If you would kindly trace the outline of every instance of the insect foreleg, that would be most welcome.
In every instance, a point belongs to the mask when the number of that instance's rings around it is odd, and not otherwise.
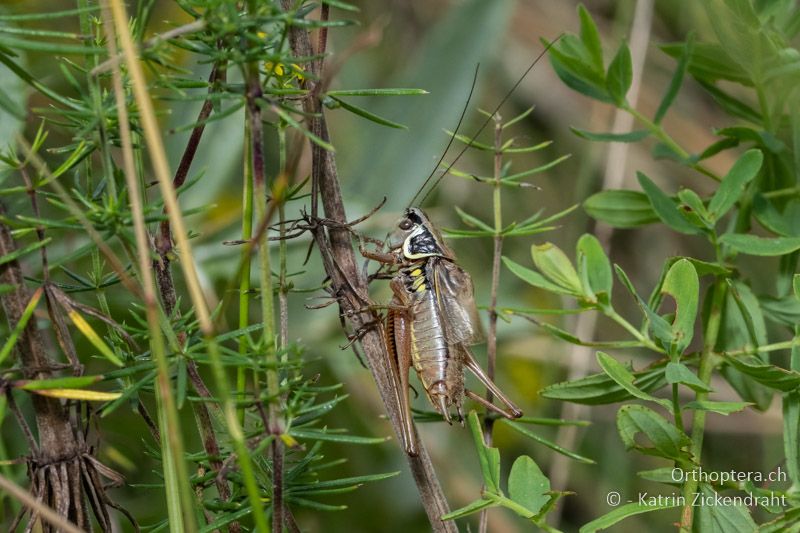
[[[465,348],[463,352],[465,366],[474,374],[483,385],[507,407],[507,410],[503,410],[491,403],[469,391],[465,392],[469,397],[494,410],[507,418],[512,419],[518,418],[522,416],[522,412],[494,383],[484,372],[475,359],[469,350]]]

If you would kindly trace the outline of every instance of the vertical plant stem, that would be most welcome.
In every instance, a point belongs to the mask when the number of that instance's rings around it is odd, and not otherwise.
[[[245,125],[245,144],[243,154],[244,161],[243,188],[242,241],[249,243],[252,238],[253,226],[253,186],[251,158],[251,149],[249,121]],[[249,314],[251,282],[251,245],[243,247],[241,254],[241,274],[239,288],[239,329],[249,326]],[[246,390],[247,367],[243,365],[237,369],[237,399],[243,398]],[[252,346],[250,335],[242,335],[238,341],[239,354],[247,358]],[[245,409],[242,405],[238,410],[239,420],[244,428],[245,422]]]
[[[500,275],[503,242],[502,229],[502,189],[501,180],[503,152],[502,147],[502,136],[503,128],[502,119],[499,114],[495,114],[494,142],[493,197],[493,209],[494,227],[492,273],[490,293],[489,320],[489,328],[487,340],[487,374],[490,380],[494,381],[495,375],[497,348],[497,313],[496,309]],[[494,418],[487,415],[484,419],[484,440],[488,446],[492,446]],[[483,509],[480,515],[479,529],[480,533],[486,533],[488,529],[488,509]],[[487,390],[486,395],[487,401],[492,402],[493,398],[491,391]]]
[[[126,101],[119,65],[115,64],[112,71],[113,84],[120,129],[120,137],[123,155],[123,165],[131,211],[133,218],[139,264],[139,276],[142,281],[145,307],[152,353],[157,365],[157,409],[160,428],[165,487],[170,527],[170,531],[197,531],[196,527],[192,491],[185,462],[181,428],[171,387],[169,363],[167,359],[164,339],[160,328],[158,304],[151,267],[150,248],[145,224],[141,193],[136,173],[132,141]],[[117,53],[114,29],[108,7],[103,5],[104,29],[107,35],[107,45],[112,58]]]
[[[270,444],[272,464],[272,484],[273,530],[279,532],[283,530],[283,444],[280,436],[283,430],[279,420],[280,387],[275,346],[273,297],[271,265],[268,235],[268,230],[259,232],[258,241],[254,245],[258,247],[260,297],[263,324],[261,345],[265,351],[267,393],[269,398],[267,431],[275,437]],[[247,117],[250,141],[250,172],[252,176],[255,215],[260,224],[265,224],[268,218],[267,203],[267,191],[261,107],[262,91],[259,63],[254,61],[247,64],[245,68],[246,84]],[[248,0],[248,10],[254,15],[258,12],[259,4],[258,0]]]
[[[109,195],[109,200],[113,206],[117,201],[117,190],[111,155],[109,139],[102,101],[101,90],[96,78],[88,73],[92,68],[97,67],[100,57],[96,54],[87,54],[85,59],[87,64],[87,86],[95,115],[97,142],[103,169],[105,182]],[[93,21],[94,16],[90,10],[91,6],[88,0],[77,0],[78,8],[84,10],[79,17],[80,30],[82,34],[88,37],[94,34]]]
[[[698,374],[699,379],[707,386],[710,382],[711,376],[715,363],[716,356],[714,352],[720,329],[723,309],[727,291],[725,280],[718,279],[712,287],[710,296],[711,302],[708,319],[704,333],[704,344],[700,359]],[[683,496],[686,503],[682,511],[680,526],[680,533],[691,533],[693,523],[693,499],[698,487],[697,475],[692,475],[683,485]],[[693,412],[690,453],[696,465],[695,469],[699,467],[701,458],[705,427],[706,412],[698,409]],[[696,402],[707,400],[708,392],[696,392]]]
[[[122,0],[110,0],[114,23],[132,81],[133,90],[139,109],[143,128],[153,167],[182,257],[180,262],[192,301],[207,347],[212,369],[229,434],[232,440],[257,529],[261,533],[268,532],[269,528],[264,515],[260,493],[248,447],[231,398],[227,374],[222,364],[220,350],[216,342],[213,322],[194,266],[192,249],[170,177],[168,162],[145,79],[128,26],[128,18]]]
[[[288,300],[289,286],[287,280],[287,259],[286,220],[285,207],[288,189],[288,178],[286,166],[286,125],[281,121],[278,125],[277,130],[279,142],[279,178],[278,189],[283,191],[278,202],[279,226],[280,239],[279,244],[279,345],[284,352],[282,358],[284,362],[289,358],[285,350],[288,346]]]

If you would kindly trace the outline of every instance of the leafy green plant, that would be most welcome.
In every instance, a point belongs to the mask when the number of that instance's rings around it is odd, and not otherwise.
[[[0,421],[14,415],[27,447],[3,448],[3,486],[15,494],[24,494],[9,478],[24,484],[26,472],[9,465],[26,464],[32,493],[5,523],[13,529],[23,518],[46,531],[90,529],[93,521],[110,531],[110,513],[119,508],[138,531],[140,520],[109,498],[103,477],[118,487],[123,479],[97,457],[107,449],[100,432],[86,443],[88,428],[134,415],[151,433],[144,453],[132,462],[154,457],[161,470],[147,480],[147,490],[157,491],[165,503],[143,515],[152,531],[297,530],[293,510],[304,507],[324,511],[343,509],[323,499],[396,474],[373,474],[350,477],[328,474],[340,461],[323,460],[326,441],[352,446],[384,442],[385,438],[361,437],[328,427],[323,418],[347,397],[335,386],[321,386],[305,372],[304,347],[289,340],[287,294],[300,290],[288,260],[287,240],[308,230],[286,219],[286,208],[307,197],[307,181],[295,175],[304,139],[332,153],[333,145],[310,127],[301,101],[313,98],[383,125],[398,126],[350,102],[363,95],[422,95],[417,89],[326,90],[310,65],[320,64],[325,53],[299,55],[290,45],[302,33],[348,25],[350,20],[327,20],[331,7],[346,13],[356,8],[343,2],[325,2],[319,20],[307,15],[319,6],[309,3],[193,1],[175,4],[191,21],[148,39],[154,2],[138,2],[130,20],[123,2],[79,0],[77,8],[59,12],[0,15],[0,63],[48,105],[29,111],[11,91],[23,88],[10,84],[0,89],[4,125],[0,163],[0,265],[2,272],[1,298],[8,326],[0,351],[2,365]],[[193,251],[204,236],[187,224],[187,219],[212,207],[182,208],[178,196],[203,182],[203,173],[190,174],[206,127],[218,121],[238,119],[245,138],[240,239],[227,243],[241,248],[230,284],[217,301],[212,287],[203,286]],[[173,104],[202,101],[198,118],[175,129],[191,131],[174,174],[170,167],[156,114]],[[24,54],[60,53],[56,77],[45,82],[27,66]],[[199,64],[211,65],[207,82],[173,64],[174,54],[189,54]],[[80,33],[39,29],[36,24],[78,20]],[[196,439],[188,439],[186,412],[194,414]],[[270,241],[280,241],[274,268]],[[40,126],[26,134],[24,119]],[[267,166],[267,150],[277,163]]]
[[[520,146],[517,138],[504,136],[512,126],[526,119],[534,111],[530,108],[505,122],[496,111],[491,114],[484,112],[485,120],[483,126],[494,123],[491,144],[454,132],[449,132],[452,137],[465,145],[463,150],[472,149],[482,154],[492,154],[493,176],[481,176],[465,172],[448,165],[446,171],[455,176],[492,188],[492,222],[488,223],[456,207],[457,214],[468,229],[445,229],[446,236],[457,239],[490,238],[493,244],[491,284],[488,307],[489,325],[487,337],[487,373],[493,380],[497,361],[497,320],[501,316],[498,310],[498,293],[502,266],[501,261],[504,242],[507,238],[535,235],[555,229],[555,223],[574,210],[575,206],[545,217],[542,210],[520,222],[504,223],[502,198],[504,189],[536,189],[534,185],[525,180],[543,173],[566,160],[569,156],[562,156],[531,169],[512,173],[512,162],[508,156],[537,152],[549,146],[551,142],[547,141],[528,146]],[[480,438],[476,415],[473,411],[468,420],[474,436],[484,479],[482,498],[445,516],[446,519],[456,519],[493,506],[507,507],[542,528],[554,530],[544,522],[544,517],[563,493],[549,493],[549,482],[531,457],[521,456],[515,461],[509,481],[510,501],[502,492],[499,479],[499,451],[491,447],[493,428],[496,422],[506,424],[520,434],[572,459],[591,464],[592,460],[565,449],[530,430],[526,425],[585,425],[577,421],[523,417],[513,421],[498,417],[493,413],[485,415],[483,432],[485,443]],[[486,531],[488,520],[482,516],[481,531]],[[492,395],[487,392],[487,400],[492,402]]]
[[[620,326],[626,338],[597,342],[578,338],[554,324],[540,324],[550,333],[569,342],[599,348],[596,361],[603,372],[577,380],[548,386],[541,393],[547,398],[593,405],[623,403],[617,414],[617,430],[626,450],[662,459],[668,466],[639,475],[681,490],[660,503],[632,501],[583,526],[582,532],[602,530],[634,514],[679,507],[680,531],[752,531],[758,528],[750,508],[737,502],[721,505],[694,505],[695,500],[733,489],[754,496],[773,496],[752,501],[767,517],[759,527],[770,532],[796,526],[800,481],[798,466],[798,386],[800,382],[800,344],[797,260],[800,243],[797,223],[799,165],[796,74],[799,54],[791,43],[797,32],[798,13],[794,4],[732,0],[703,3],[715,37],[703,41],[691,35],[683,42],[661,46],[665,52],[678,60],[676,70],[652,118],[631,107],[626,98],[632,79],[630,51],[623,41],[607,66],[596,25],[584,7],[579,7],[580,35],[567,34],[551,50],[551,64],[562,81],[577,92],[633,115],[639,129],[626,133],[598,133],[572,128],[579,137],[598,142],[640,142],[653,138],[653,157],[677,162],[690,170],[703,186],[666,190],[642,172],[636,173],[641,190],[605,190],[592,195],[583,205],[588,215],[617,228],[634,228],[654,223],[702,242],[706,252],[699,257],[683,256],[665,258],[658,283],[643,297],[620,266],[612,265],[595,236],[584,235],[578,240],[574,260],[550,242],[531,247],[534,270],[504,257],[505,264],[513,274],[538,289],[575,300],[580,312],[598,312]],[[776,394],[783,403],[785,464],[790,483],[769,483],[759,487],[748,480],[716,485],[695,474],[709,469],[703,451],[706,417],[724,415],[745,409],[765,410]],[[707,147],[684,147],[662,124],[688,73],[730,117],[733,125],[715,130],[719,140]],[[606,352],[627,349],[649,353],[653,363],[639,370]],[[741,400],[715,399],[710,379],[718,374],[739,394]],[[734,154],[735,161],[724,175],[714,173],[705,161],[720,153]],[[639,315],[629,320],[616,310],[624,297],[634,300]],[[699,192],[711,181],[716,188],[708,197]],[[676,481],[668,475],[674,468],[686,474]],[[690,402],[681,401],[682,390],[694,397]]]

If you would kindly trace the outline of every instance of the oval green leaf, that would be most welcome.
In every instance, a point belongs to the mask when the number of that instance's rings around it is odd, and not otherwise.
[[[517,458],[512,466],[508,481],[509,496],[515,502],[529,510],[534,514],[538,513],[551,497],[548,493],[550,489],[550,482],[532,458],[524,455]]]
[[[584,209],[589,216],[617,228],[633,228],[657,222],[659,218],[653,209],[647,195],[638,191],[619,189],[621,190],[609,190],[601,191],[589,197],[583,204]]]

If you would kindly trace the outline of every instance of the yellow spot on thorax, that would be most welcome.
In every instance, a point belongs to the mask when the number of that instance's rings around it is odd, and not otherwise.
[[[416,277],[421,275],[422,274],[422,270],[418,268],[414,270],[409,274],[413,277]]]
[[[426,288],[426,286],[424,283],[422,284],[421,284],[417,287],[416,292],[423,293],[421,292],[425,292]]]

